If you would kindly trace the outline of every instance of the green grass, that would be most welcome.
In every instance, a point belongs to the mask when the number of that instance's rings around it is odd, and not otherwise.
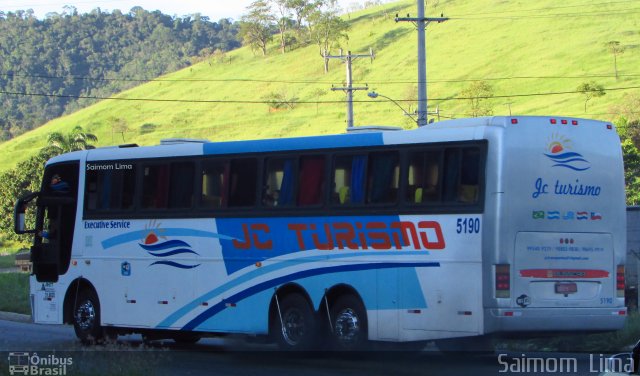
[[[594,81],[608,89],[640,86],[640,18],[631,3],[615,1],[594,3],[586,0],[568,0],[560,4],[556,1],[440,0],[436,9],[430,4],[426,10],[427,15],[444,13],[452,20],[427,26],[428,93],[430,110],[439,109],[444,117],[466,117],[468,112],[468,101],[456,99],[472,79],[486,79],[494,86],[493,112],[497,115],[517,114],[574,116],[614,120],[610,108],[629,90],[609,90],[604,97],[591,99],[585,114],[583,95],[578,93],[532,96],[525,94],[572,92],[583,82]],[[340,133],[345,129],[344,93],[330,90],[332,85],[341,86],[345,78],[344,65],[337,60],[330,61],[330,72],[325,74],[317,46],[311,45],[280,55],[275,41],[270,47],[268,57],[254,56],[247,47],[231,52],[232,64],[206,61],[163,77],[171,81],[150,82],[119,94],[117,98],[146,98],[155,100],[238,101],[260,102],[267,93],[277,92],[308,102],[329,101],[334,103],[300,103],[292,110],[270,112],[265,103],[206,103],[105,100],[82,110],[54,120],[42,127],[0,145],[0,171],[11,167],[44,147],[47,134],[54,131],[69,132],[76,124],[99,137],[99,146],[127,143],[145,145],[158,144],[160,139],[171,137],[205,138],[216,141]],[[385,14],[416,14],[415,1],[409,0],[375,7],[345,16],[352,24],[348,40],[340,43],[345,52],[364,53],[373,47],[376,60],[358,59],[353,64],[354,85],[361,86],[368,82],[370,89],[397,100],[408,99],[417,77],[416,38],[414,26],[408,23],[397,23]],[[407,119],[394,104],[381,98],[372,100],[361,90],[355,96],[354,113],[355,125],[407,125]],[[613,57],[604,47],[605,43],[617,39],[627,50],[618,57],[619,79],[613,78]],[[130,130],[123,135],[112,133],[110,117],[124,118]],[[338,54],[338,46],[333,46],[331,53]],[[151,131],[143,124],[153,124]]]
[[[18,245],[12,244],[2,244],[0,250],[0,269],[14,267],[15,265],[15,254],[24,249],[24,247]]]
[[[9,255],[0,255],[0,269],[9,268],[15,267],[15,257],[14,253]]]
[[[26,314],[31,314],[29,299],[29,275],[25,273],[0,273],[0,311],[5,311]]]

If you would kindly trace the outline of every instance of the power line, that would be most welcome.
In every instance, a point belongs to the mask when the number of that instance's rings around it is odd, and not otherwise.
[[[240,104],[267,104],[272,101],[260,100],[207,100],[185,99],[167,99],[145,98],[111,97],[80,95],[72,95],[41,93],[0,91],[0,94],[19,96],[32,96],[79,99],[104,100],[130,101],[147,102],[166,102],[185,103]],[[557,95],[578,94],[583,92],[577,90],[568,91],[535,93],[510,94],[489,96],[465,97],[431,98],[431,101],[468,100],[475,99],[494,99],[507,98],[530,97]],[[320,104],[341,103],[345,102],[341,100],[329,101],[296,101],[295,104]],[[604,89],[604,91],[616,91],[636,89],[640,89],[640,86],[631,86],[627,87],[621,87]],[[376,100],[353,100],[353,102],[362,103],[372,103]],[[397,99],[398,102],[416,102],[416,99]]]
[[[96,77],[74,76],[32,75],[28,74],[0,73],[0,76],[9,77],[35,78],[55,80],[74,80],[95,81],[118,82],[136,82],[140,83],[159,82],[219,82],[223,83],[227,82],[232,83],[244,82],[251,83],[272,83],[301,84],[308,85],[312,84],[323,85],[334,83],[336,80],[292,80],[270,79],[234,78],[206,79],[169,79],[155,78],[151,79],[137,78],[102,78]],[[431,79],[428,83],[454,83],[484,81],[518,80],[541,79],[585,79],[608,78],[614,78],[615,74],[585,74],[587,75],[545,76],[514,76],[475,78],[457,79]],[[372,81],[354,81],[354,83],[383,84],[414,84],[419,83],[415,80],[390,80],[378,81],[374,80]],[[619,74],[618,77],[630,77],[628,78],[640,77],[640,74]]]

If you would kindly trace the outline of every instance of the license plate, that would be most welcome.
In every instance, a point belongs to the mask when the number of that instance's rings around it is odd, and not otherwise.
[[[556,283],[555,286],[555,292],[558,294],[567,294],[576,293],[577,291],[577,284],[575,283]]]

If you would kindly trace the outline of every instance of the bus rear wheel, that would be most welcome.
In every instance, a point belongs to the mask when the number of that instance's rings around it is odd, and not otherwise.
[[[96,293],[91,289],[84,289],[79,292],[77,297],[73,312],[73,324],[75,333],[82,343],[86,345],[96,344],[103,340],[104,333],[100,324],[101,320],[100,315],[100,304]]]
[[[272,328],[277,343],[280,349],[294,351],[312,349],[316,344],[317,335],[316,330],[317,326],[316,319],[314,312],[310,305],[304,297],[297,293],[286,295],[279,303],[279,308],[273,321]]]
[[[365,349],[368,338],[366,311],[361,301],[357,298],[351,295],[343,295],[332,306],[330,312],[332,328],[330,336],[333,349],[346,351],[359,350]]]

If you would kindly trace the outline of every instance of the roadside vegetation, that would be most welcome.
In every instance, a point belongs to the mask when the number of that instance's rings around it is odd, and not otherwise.
[[[0,311],[13,312],[23,314],[30,314],[31,312],[29,300],[29,274],[25,273],[15,273],[0,273],[0,295],[3,299],[0,299]]]

